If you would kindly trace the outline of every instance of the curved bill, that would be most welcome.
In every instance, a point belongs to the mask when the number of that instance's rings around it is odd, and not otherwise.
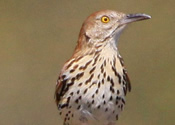
[[[122,25],[134,22],[144,20],[149,19],[152,17],[146,14],[141,14],[137,13],[139,14],[129,14],[124,17],[122,17],[124,18],[120,20],[120,25]]]

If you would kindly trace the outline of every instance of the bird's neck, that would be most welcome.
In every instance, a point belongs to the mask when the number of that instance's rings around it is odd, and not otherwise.
[[[115,39],[111,37],[110,37],[103,41],[97,43],[99,44],[93,44],[93,46],[82,48],[78,48],[77,46],[74,54],[73,57],[74,60],[79,60],[79,58],[85,58],[83,59],[87,58],[90,59],[94,60],[92,59],[97,59],[98,56],[98,58],[97,62],[108,60],[110,62],[112,62],[114,60],[119,60],[116,62],[119,67],[122,67],[123,63],[117,47],[117,43],[116,39]]]
[[[78,44],[75,49],[74,54],[73,56],[84,55],[96,53],[106,51],[107,53],[111,52],[116,55],[120,54],[119,53],[117,48],[118,38],[119,37],[112,37],[110,36],[105,39],[100,41],[94,40],[86,41],[86,38],[84,37],[80,37],[78,41]],[[80,41],[82,42],[79,42]]]

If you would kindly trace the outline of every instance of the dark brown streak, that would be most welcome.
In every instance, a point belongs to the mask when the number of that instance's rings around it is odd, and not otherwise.
[[[102,84],[104,84],[104,79],[102,79]]]
[[[100,88],[101,83],[99,81],[98,84],[98,88]]]
[[[98,88],[95,93],[98,94]]]
[[[115,92],[114,88],[111,86],[110,85],[110,90],[113,94]]]
[[[110,81],[110,77],[108,75],[107,80],[108,81]]]
[[[78,69],[81,70],[85,70],[92,61],[91,59],[90,61],[85,64],[85,66],[82,66]]]
[[[102,50],[97,50],[99,51],[95,51],[95,55],[99,54],[101,51]]]
[[[91,65],[94,66],[95,65],[100,55],[100,54],[96,56],[94,60],[94,63]]]
[[[64,93],[64,89],[66,86],[67,79],[63,80],[64,81],[58,80],[57,82],[56,91],[55,92],[56,104],[58,105],[61,98],[61,96],[63,96],[65,92]]]
[[[115,75],[116,76],[117,76],[117,72],[115,68],[112,66],[112,69]]]
[[[98,80],[100,77],[100,73],[98,76]]]
[[[66,75],[62,75],[62,79],[65,79]],[[61,79],[59,76],[59,81]]]
[[[130,93],[131,89],[131,85],[130,80],[125,69],[123,69],[123,75],[124,73],[123,78],[126,82],[127,84],[126,88],[127,87],[126,89],[128,89]]]
[[[62,96],[70,89],[68,88],[74,84],[74,82],[69,82],[71,83],[67,83],[67,85],[64,89],[62,93]]]
[[[73,60],[67,65],[67,70],[70,66],[71,68],[71,66],[76,60],[75,59]]]
[[[77,62],[85,56],[81,56],[79,57],[75,60]]]
[[[97,68],[95,67],[91,69],[89,73],[90,74]]]
[[[111,78],[110,82],[112,86],[114,86],[114,82],[112,78]]]
[[[125,87],[123,87],[124,95],[128,94],[127,93],[127,91]]]
[[[69,73],[72,73],[76,70],[73,69],[69,71],[71,72]]]
[[[77,69],[78,65],[76,65],[72,68],[75,70]]]
[[[124,62],[123,58],[118,55],[119,56],[117,56],[122,66],[124,66]]]
[[[95,46],[96,49],[100,48],[102,45],[97,45],[99,46]]]
[[[117,73],[118,79],[119,84],[121,84],[121,77],[119,73]]]
[[[74,62],[77,62],[85,56],[81,56],[77,58],[76,58],[70,62],[68,60],[69,63],[66,68],[69,69],[67,68],[71,67]]]
[[[122,97],[122,103],[125,104],[125,101]]]
[[[118,81],[120,85],[121,83],[121,76],[120,75],[112,65],[112,69],[114,72],[115,76],[119,77],[118,78]]]
[[[80,73],[76,75],[76,79],[79,80],[84,74],[84,72],[83,72],[81,73]]]
[[[106,65],[106,59],[103,64],[104,64],[105,67]]]
[[[106,76],[106,72],[104,72],[103,75],[104,79]]]
[[[91,88],[94,84],[98,84],[95,82],[94,82],[88,87]]]
[[[94,74],[92,74],[88,80],[86,80],[85,84],[87,85],[90,81],[91,83],[91,81],[94,76]]]
[[[114,56],[113,64],[114,62],[113,66],[114,65],[115,68],[116,66],[116,57]]]
[[[82,84],[83,83],[79,83],[78,86],[80,87]]]
[[[88,89],[87,87],[84,91],[84,93],[85,95]]]
[[[104,71],[103,63],[100,68],[101,69],[101,73],[105,72]]]

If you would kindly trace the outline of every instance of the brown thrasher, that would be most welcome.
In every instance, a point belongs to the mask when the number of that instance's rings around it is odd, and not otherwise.
[[[73,55],[64,65],[57,81],[55,96],[56,96],[56,101],[60,114],[64,121],[64,125],[114,125],[120,113],[123,109],[125,104],[125,98],[127,91],[131,91],[131,87],[127,72],[123,64],[123,60],[119,53],[117,46],[118,40],[122,30],[126,27],[129,23],[141,20],[150,19],[151,17],[145,14],[125,14],[120,12],[108,10],[105,10],[94,13],[87,18],[83,24],[79,35],[78,44],[75,49]]]

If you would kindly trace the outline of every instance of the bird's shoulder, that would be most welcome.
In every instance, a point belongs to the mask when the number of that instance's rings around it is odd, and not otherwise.
[[[56,83],[55,96],[55,100],[57,105],[59,105],[59,104],[62,99],[62,98],[68,90],[70,86],[74,83],[75,79],[76,78],[72,78],[70,73],[78,67],[74,66],[76,62],[80,61],[83,57],[84,56],[80,56],[78,57],[73,57],[66,62],[63,67],[59,75]]]

